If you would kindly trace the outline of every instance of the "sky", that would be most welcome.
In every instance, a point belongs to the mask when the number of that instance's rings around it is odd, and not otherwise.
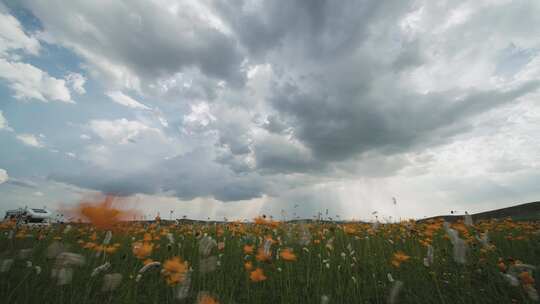
[[[0,211],[23,206],[61,208],[105,194],[115,194],[147,216],[228,219],[252,218],[261,213],[281,219],[310,218],[321,212],[325,216],[343,219],[385,219],[416,218],[457,212],[475,212],[540,200],[540,34],[540,2],[531,0],[423,1],[350,0],[338,1],[310,1],[132,0],[119,1],[4,0],[0,4]]]

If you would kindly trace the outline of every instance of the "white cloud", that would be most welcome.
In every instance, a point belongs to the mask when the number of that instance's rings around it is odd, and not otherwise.
[[[106,93],[106,95],[112,99],[115,102],[121,105],[132,108],[136,109],[140,109],[149,110],[150,108],[145,105],[126,95],[119,91],[111,91]]]
[[[80,95],[82,95],[86,93],[86,91],[84,87],[85,81],[86,83],[86,78],[82,75],[78,73],[68,73],[65,78],[67,82],[67,83],[74,91]]]
[[[5,183],[7,180],[8,182],[9,177],[7,171],[4,169],[0,169],[0,184]]]
[[[31,134],[19,134],[18,136],[17,134],[17,139],[26,145],[38,148],[43,148],[44,146],[35,135]]]
[[[81,133],[80,138],[84,140],[88,140],[92,138],[88,135],[86,134],[82,134]]]
[[[10,127],[9,126],[7,119],[3,116],[3,113],[0,109],[0,130],[3,130],[12,131],[14,130]]]
[[[52,77],[46,72],[30,64],[18,62],[11,62],[4,59],[0,58],[0,79],[4,79],[15,93],[14,97],[17,99],[36,99],[46,103],[50,100],[55,100],[70,103],[75,103],[71,100],[71,96],[66,84],[65,80]]]
[[[90,130],[104,140],[113,143],[125,144],[133,140],[143,132],[149,131],[161,135],[161,131],[158,129],[152,128],[138,121],[131,121],[124,118],[111,121],[109,120],[94,120],[90,121],[89,126]]]
[[[40,43],[36,38],[26,35],[22,29],[21,25],[17,19],[8,14],[0,12],[0,56],[8,56],[7,52],[20,49],[29,54],[38,55],[40,48]]]
[[[203,128],[209,126],[209,124],[217,120],[215,116],[212,113],[209,106],[207,102],[202,102],[191,105],[191,112],[183,117],[184,127],[186,132],[189,132],[195,129]]]

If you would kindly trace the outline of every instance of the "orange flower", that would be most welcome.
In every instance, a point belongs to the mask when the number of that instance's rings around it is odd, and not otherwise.
[[[152,255],[151,254],[153,250],[153,244],[149,243],[145,243],[137,242],[133,244],[132,253],[139,259],[144,259],[150,255]]]
[[[197,300],[197,304],[219,304],[219,302],[211,296],[207,294],[203,294],[199,296]]]
[[[280,252],[280,256],[283,260],[290,261],[296,261],[297,259],[296,255],[293,253],[291,249],[287,248],[285,248]]]
[[[501,272],[505,272],[506,270],[506,266],[504,262],[503,261],[499,261],[499,263],[497,265],[499,269]]]
[[[250,262],[246,262],[244,265],[244,266],[247,271],[251,271],[253,268],[253,264]]]
[[[87,242],[83,247],[83,248],[88,249],[92,249],[97,246],[96,245],[96,244],[92,242]]]
[[[143,239],[144,242],[148,242],[152,241],[152,235],[149,233],[145,233]]]
[[[395,253],[391,262],[393,266],[398,267],[400,267],[401,263],[407,261],[410,257],[401,251],[399,251]]]
[[[104,251],[104,252],[108,254],[112,254],[115,253],[118,249],[118,247],[114,246],[107,246],[103,249]]]
[[[143,265],[146,265],[151,263],[154,262],[152,259],[146,259],[143,261]]]
[[[164,262],[163,266],[163,270],[162,272],[166,279],[167,283],[172,286],[177,284],[183,282],[186,276],[188,269],[188,263],[183,261],[178,257],[174,257]]]
[[[256,256],[256,260],[262,262],[271,260],[271,256],[265,253],[265,251],[263,247],[259,248]]]
[[[533,277],[532,278],[529,272],[525,271],[519,274],[519,277],[523,285],[532,285],[536,282],[535,281]]]
[[[250,277],[251,281],[256,282],[258,282],[266,280],[267,278],[264,274],[263,270],[260,268],[256,268],[255,270],[250,273]]]
[[[243,250],[245,254],[252,254],[254,249],[254,246],[250,245],[252,246],[248,245],[244,245]]]

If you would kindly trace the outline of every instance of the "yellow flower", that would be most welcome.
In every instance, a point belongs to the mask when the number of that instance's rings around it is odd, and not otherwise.
[[[145,243],[137,242],[133,244],[132,253],[139,259],[144,259],[150,255],[152,255],[151,254],[153,250],[153,244],[149,243]]]
[[[175,285],[184,281],[186,274],[188,270],[188,263],[183,261],[178,257],[174,257],[164,262],[163,267],[163,272],[162,272],[166,279],[167,284],[171,285]]]

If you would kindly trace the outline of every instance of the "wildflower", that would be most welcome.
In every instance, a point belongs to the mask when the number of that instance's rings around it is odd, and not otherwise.
[[[167,233],[166,236],[168,240],[169,244],[173,244],[175,243],[174,238],[172,233]]]
[[[244,267],[247,271],[251,271],[253,269],[253,265],[252,262],[246,262],[245,264],[244,262]]]
[[[121,282],[123,277],[122,274],[118,273],[113,273],[115,274],[106,274],[103,279],[102,292],[108,292],[113,291],[119,286]]]
[[[403,286],[403,282],[398,280],[393,283],[389,296],[388,301],[389,304],[392,304],[397,303],[397,300],[399,293],[401,290]]]
[[[428,245],[428,249],[426,257],[423,260],[424,264],[426,267],[430,267],[433,263],[434,257],[434,251],[432,245]]]
[[[40,266],[35,266],[35,268],[34,268],[37,276],[38,275],[41,273],[42,269]]]
[[[257,261],[258,261],[262,262],[271,260],[271,255],[267,254],[264,248],[259,248],[256,257]]]
[[[217,262],[217,257],[215,256],[210,256],[212,257],[205,258],[200,260],[199,265],[199,272],[204,273],[212,272],[216,270]]]
[[[203,256],[209,256],[211,252],[211,251],[217,244],[215,240],[211,237],[210,236],[206,236],[202,238],[199,244],[199,253]]]
[[[47,248],[46,255],[48,259],[52,259],[57,257],[60,253],[64,252],[66,248],[65,247],[64,245],[57,241],[53,241]]]
[[[267,278],[264,274],[263,270],[260,268],[256,268],[255,270],[250,273],[250,278],[252,282],[258,282],[266,280]]]
[[[399,251],[395,253],[391,262],[393,266],[398,267],[400,267],[401,263],[407,261],[410,257],[401,251]]]
[[[466,258],[467,246],[466,242],[462,239],[458,237],[455,241],[453,249],[453,255],[454,259],[457,263],[464,264],[466,263]]]
[[[148,269],[161,266],[161,263],[159,262],[154,261],[149,263],[148,263],[143,266],[139,271],[139,274],[141,274],[145,273]]]
[[[174,257],[168,260],[164,263],[163,268],[162,274],[165,276],[167,284],[173,286],[184,281],[186,274],[188,270],[188,263],[183,261],[178,257]]]
[[[220,242],[217,244],[218,250],[222,251],[225,247],[225,242]]]
[[[133,244],[132,249],[133,254],[139,259],[144,259],[150,255],[152,255],[151,254],[153,250],[153,244],[145,242],[146,243],[137,242]]]
[[[393,283],[394,281],[393,277],[392,277],[391,273],[387,273],[387,278],[390,283]]]
[[[97,244],[92,242],[89,242],[85,243],[82,247],[86,249],[94,249],[97,245]]]
[[[108,262],[106,262],[106,263],[93,269],[92,274],[91,272],[91,277],[93,277],[97,275],[102,272],[107,271],[111,266],[112,265]]]
[[[254,246],[250,245],[244,245],[243,250],[245,254],[252,254],[254,249]]]
[[[178,300],[182,300],[186,298],[189,294],[189,290],[191,286],[191,273],[192,272],[188,271],[183,281],[183,282],[180,283],[174,286],[174,290],[175,298]]]
[[[499,267],[499,271],[504,272],[505,272],[507,268],[503,260],[501,259],[500,258],[497,264],[498,269]]]
[[[4,273],[9,271],[10,270],[13,263],[14,262],[13,259],[5,259],[0,261],[0,273]]]
[[[143,262],[143,265],[146,265],[154,262],[154,260],[150,259],[149,257],[147,260],[146,258]]]
[[[535,281],[534,279],[528,271],[524,271],[519,274],[519,277],[523,285],[534,285]]]
[[[207,293],[205,292],[200,292],[197,297],[197,304],[219,304],[219,302],[214,298]]]
[[[319,303],[324,304],[328,304],[330,303],[330,299],[329,296],[325,295],[322,295],[321,298],[321,302]]]
[[[108,230],[103,241],[103,245],[108,245],[110,242],[112,238],[112,233],[109,229],[109,232]]]
[[[280,253],[280,256],[283,260],[288,261],[296,261],[297,257],[296,256],[292,251],[292,250],[288,248],[284,248]]]
[[[57,271],[59,272],[54,273],[53,277],[55,277],[58,279],[57,284],[57,285],[61,286],[66,285],[71,283],[73,275],[73,269],[71,268],[61,268]]]

